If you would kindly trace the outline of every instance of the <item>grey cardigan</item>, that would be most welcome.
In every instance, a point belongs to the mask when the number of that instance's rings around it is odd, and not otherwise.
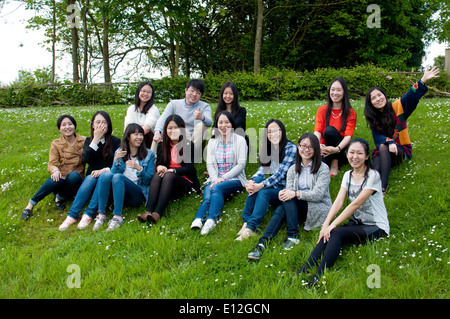
[[[305,221],[304,229],[308,231],[314,228],[321,227],[327,216],[332,204],[329,191],[330,175],[328,166],[322,162],[318,171],[312,174],[312,183],[310,191],[302,191],[299,198],[301,200],[308,201],[308,208],[306,222]],[[286,189],[297,191],[298,189],[298,183],[299,175],[295,170],[295,164],[290,167],[287,173],[286,182]]]
[[[226,180],[236,176],[239,180],[244,187],[247,181],[245,173],[245,168],[247,160],[247,155],[248,149],[247,144],[244,138],[238,134],[234,133],[232,136],[233,142],[234,160],[233,164],[233,168],[227,173],[222,177]],[[206,183],[213,182],[218,178],[218,166],[215,155],[215,151],[220,140],[220,136],[219,138],[213,138],[208,142],[207,151],[207,168],[209,177]]]

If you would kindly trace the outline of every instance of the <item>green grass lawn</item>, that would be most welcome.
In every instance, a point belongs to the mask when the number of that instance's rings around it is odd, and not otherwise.
[[[317,241],[318,231],[300,231],[301,243],[288,252],[280,249],[286,235],[284,227],[259,262],[251,262],[246,258],[260,236],[242,242],[234,241],[242,224],[241,213],[247,196],[244,192],[227,201],[219,225],[206,236],[190,230],[190,224],[201,202],[201,196],[193,194],[170,204],[164,217],[157,225],[151,226],[138,223],[136,215],[145,211],[144,207],[124,210],[125,225],[112,233],[76,230],[76,225],[63,233],[57,229],[66,216],[70,203],[64,212],[57,211],[53,203],[53,196],[49,196],[35,207],[32,218],[24,222],[19,216],[29,200],[49,175],[47,171],[48,151],[52,140],[59,138],[55,120],[64,113],[72,114],[78,122],[78,134],[88,135],[92,114],[99,109],[107,111],[113,120],[114,135],[121,137],[127,106],[83,107],[61,107],[0,109],[0,291],[0,298],[153,298],[272,299],[285,298],[326,299],[349,298],[370,299],[375,298],[406,299],[427,298],[448,299],[450,270],[448,214],[449,210],[450,101],[443,99],[424,99],[408,121],[414,158],[391,171],[390,186],[385,200],[391,227],[391,236],[368,245],[345,247],[335,265],[325,276],[317,287],[309,289],[302,284],[308,278],[295,276],[295,271],[306,259]],[[274,101],[241,103],[248,109],[247,127],[262,128],[269,118],[277,118],[285,122],[289,139],[295,143],[302,133],[313,131],[315,111],[324,101]],[[363,115],[363,100],[351,101],[358,115],[355,137],[366,138],[373,148],[373,141]],[[337,195],[345,166],[329,185],[332,199]],[[381,289],[370,285],[373,264],[379,268]],[[73,265],[79,269],[80,288],[73,288],[74,276]],[[251,163],[246,168],[247,177],[257,170],[257,164]],[[197,166],[200,180],[204,181],[205,164]],[[261,235],[274,209],[270,209],[261,226]],[[158,104],[161,112],[166,105]]]

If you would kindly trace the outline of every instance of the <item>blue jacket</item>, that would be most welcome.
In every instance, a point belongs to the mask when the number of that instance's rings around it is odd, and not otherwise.
[[[147,201],[148,200],[149,190],[151,181],[154,174],[155,169],[154,165],[155,161],[155,156],[153,152],[149,149],[147,149],[147,156],[142,160],[138,160],[138,164],[143,168],[141,172],[137,172],[138,181],[137,184],[141,189]],[[120,173],[118,174],[123,174],[126,168],[126,165],[122,157],[121,159],[120,157],[119,162],[113,160],[113,165],[111,171],[111,173],[115,174]],[[122,148],[118,148],[115,153],[116,153]]]

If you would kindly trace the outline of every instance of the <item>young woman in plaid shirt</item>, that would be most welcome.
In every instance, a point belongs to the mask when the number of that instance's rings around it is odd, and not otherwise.
[[[268,209],[270,203],[277,206],[281,204],[277,194],[286,187],[286,175],[288,170],[294,163],[297,150],[297,146],[287,139],[285,126],[282,122],[276,119],[272,119],[267,122],[265,127],[261,150],[259,155],[260,161],[260,165],[258,170],[245,185],[248,195],[244,208],[242,216],[244,223],[239,233],[237,240],[245,239],[253,235],[256,229],[260,224]]]
[[[194,220],[191,225],[191,229],[201,229],[201,234],[207,234],[218,223],[224,204],[224,199],[242,190],[247,181],[245,174],[245,168],[248,149],[245,139],[241,136],[232,132],[236,127],[236,123],[233,115],[229,111],[224,111],[219,114],[217,124],[217,128],[213,138],[209,142],[207,148],[207,168],[209,175],[203,194],[203,201],[197,212]]]

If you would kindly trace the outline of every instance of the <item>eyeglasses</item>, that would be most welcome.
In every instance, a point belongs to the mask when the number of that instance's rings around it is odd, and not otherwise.
[[[299,148],[301,148],[303,150],[313,150],[313,146],[309,146],[304,144],[299,144]]]
[[[281,129],[277,129],[272,131],[270,130],[267,131],[267,135],[279,135],[281,131]]]

